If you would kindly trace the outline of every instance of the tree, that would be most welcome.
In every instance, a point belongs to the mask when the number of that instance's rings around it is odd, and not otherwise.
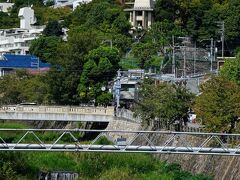
[[[49,86],[46,81],[46,74],[39,74],[41,75],[37,75],[30,77],[32,78],[25,79],[25,81],[21,83],[23,87],[22,89],[21,87],[21,94],[20,96],[23,101],[28,102],[34,102],[38,104],[49,104],[50,101]]]
[[[177,120],[182,121],[186,121],[187,115],[193,96],[185,87],[179,85],[171,84],[165,82],[158,84],[154,85],[152,80],[147,79],[141,84],[139,94],[139,100],[136,107],[135,111],[137,115],[138,115],[143,119],[143,123],[147,123],[148,124],[152,121],[157,119],[163,126],[168,128],[172,124]]]
[[[145,64],[150,60],[151,60],[152,56],[156,55],[157,53],[157,48],[151,43],[136,43],[138,44],[134,44],[132,51],[132,52],[136,58],[138,58],[140,63],[138,64],[140,64],[140,68],[144,69],[145,68]]]
[[[4,77],[0,79],[0,103],[3,104],[17,104],[23,101],[22,100],[20,97],[21,92],[20,85],[20,79],[15,76],[13,76],[7,75],[9,76],[4,76]]]
[[[220,74],[227,79],[231,80],[232,81],[233,81],[239,85],[240,85],[240,54],[238,54],[236,58],[237,59],[229,60],[225,60],[224,66],[221,69]]]
[[[50,87],[50,92],[52,99],[52,101],[58,104],[80,104],[80,99],[78,91],[78,86],[80,82],[80,77],[83,71],[83,67],[86,62],[85,57],[91,49],[94,49],[98,44],[96,40],[96,33],[89,31],[86,32],[70,32],[69,35],[68,41],[61,43],[57,46],[56,55],[51,61],[52,66],[51,70],[48,74],[47,78],[47,82]]]
[[[83,72],[81,75],[80,82],[78,87],[78,91],[81,99],[85,101],[93,100],[97,100],[96,102],[101,104],[105,104],[107,103],[105,102],[109,100],[109,95],[104,93],[101,89],[103,87],[107,87],[108,83],[114,76],[119,68],[118,64],[120,60],[119,53],[117,49],[116,48],[104,47],[100,47],[90,51],[86,57],[87,62],[84,64],[83,68]],[[105,99],[104,101],[102,100]]]
[[[235,128],[236,123],[239,123],[238,119],[240,115],[240,89],[238,85],[224,78],[220,77],[214,77],[203,84],[202,83],[201,90],[202,94],[196,97],[194,107],[193,105],[193,110],[197,113],[197,117],[201,118],[204,125],[206,125],[207,130],[211,132],[226,132],[230,133],[235,132],[240,130]]]
[[[179,8],[176,1],[174,0],[156,0],[154,11],[155,20],[158,21],[168,20],[172,22],[174,22],[178,15]]]
[[[48,36],[59,36],[63,35],[62,28],[60,24],[59,24],[57,20],[53,21],[49,21],[47,25],[46,26],[46,27],[43,32],[43,35]]]
[[[163,48],[170,46],[172,43],[172,36],[179,36],[183,35],[183,34],[178,26],[177,26],[172,23],[170,23],[170,21],[165,20],[163,21],[154,23],[151,27],[146,33],[145,41],[146,39],[148,42],[149,43],[153,43],[154,46],[157,47],[158,52],[160,52],[163,54],[165,54],[165,49]]]
[[[57,56],[57,51],[58,47],[62,42],[61,38],[54,36],[44,37],[46,36],[42,36],[37,39],[33,40],[31,44],[30,49],[29,48],[30,53],[38,57],[42,60],[50,63],[54,63],[55,59]]]

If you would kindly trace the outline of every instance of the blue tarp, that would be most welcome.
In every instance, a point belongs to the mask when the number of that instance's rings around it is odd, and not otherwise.
[[[0,61],[0,68],[13,68],[11,69],[19,68],[28,68],[32,69],[43,68],[49,68],[50,66],[50,64],[48,63],[44,63],[35,56],[31,55],[20,55],[4,54]],[[38,64],[39,62],[39,66]]]

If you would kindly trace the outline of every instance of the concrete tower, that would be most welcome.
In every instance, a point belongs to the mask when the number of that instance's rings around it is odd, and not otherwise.
[[[18,17],[20,18],[20,28],[25,29],[32,29],[31,24],[32,26],[35,22],[36,24],[36,18],[34,14],[34,10],[30,7],[23,7],[25,8],[21,8],[19,11]]]

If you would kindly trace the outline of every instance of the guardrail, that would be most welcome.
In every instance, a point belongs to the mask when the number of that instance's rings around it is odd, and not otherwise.
[[[29,113],[60,113],[79,114],[85,114],[102,115],[106,115],[113,116],[114,114],[114,107],[91,107],[86,107],[68,106],[39,106],[21,105],[12,105],[8,106],[1,106],[0,109],[0,113],[3,112],[19,112],[24,113],[22,112]]]

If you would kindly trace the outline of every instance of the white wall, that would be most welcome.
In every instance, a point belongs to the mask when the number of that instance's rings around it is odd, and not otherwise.
[[[0,11],[3,12],[8,12],[8,9],[12,7],[14,4],[15,3],[0,3]]]

